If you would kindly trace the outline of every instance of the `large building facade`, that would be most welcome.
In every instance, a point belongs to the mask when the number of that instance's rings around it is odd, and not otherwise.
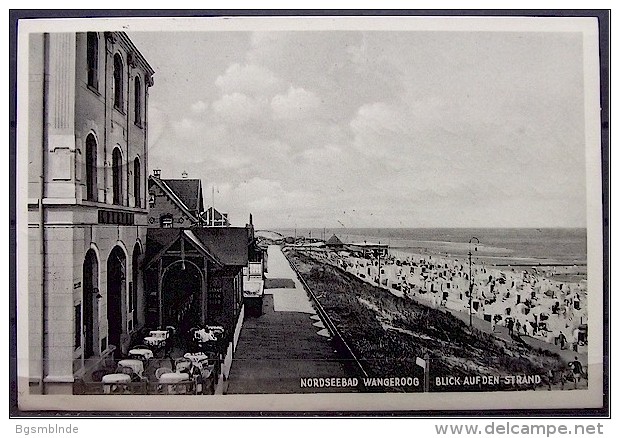
[[[124,32],[90,32],[86,33],[56,33],[32,35],[29,41],[28,198],[29,274],[28,295],[29,329],[29,375],[31,393],[70,393],[74,381],[107,357],[124,352],[144,324],[144,284],[140,267],[145,252],[148,202],[147,178],[148,174],[147,113],[149,87],[153,85],[153,70]]]

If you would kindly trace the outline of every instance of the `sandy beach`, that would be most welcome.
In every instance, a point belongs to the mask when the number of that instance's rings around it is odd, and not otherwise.
[[[587,324],[588,318],[586,282],[582,275],[574,275],[578,268],[571,266],[501,266],[485,265],[482,261],[472,257],[471,272],[472,302],[469,298],[470,276],[469,258],[458,258],[440,255],[411,253],[390,250],[389,256],[383,258],[371,257],[365,258],[358,254],[348,251],[314,251],[313,256],[335,265],[372,284],[379,285],[397,296],[410,298],[434,308],[445,308],[464,316],[487,322],[493,331],[503,327],[512,335],[532,337],[565,350],[587,356]]]

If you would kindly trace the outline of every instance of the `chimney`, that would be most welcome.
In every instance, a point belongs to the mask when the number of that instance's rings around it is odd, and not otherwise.
[[[188,173],[185,171],[183,171],[181,176],[182,176],[183,179],[187,179],[188,177]]]
[[[161,174],[161,169],[154,169],[153,171],[153,175],[158,178],[160,178]]]

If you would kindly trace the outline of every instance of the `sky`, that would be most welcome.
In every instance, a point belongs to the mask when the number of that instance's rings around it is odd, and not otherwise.
[[[251,212],[257,229],[304,227],[586,227],[586,208],[583,63],[582,34],[545,32],[315,31],[268,32],[220,31],[216,32],[129,32],[129,36],[156,71],[149,93],[149,170],[162,169],[162,178],[180,178],[183,171],[202,180],[205,203],[229,214],[233,225],[245,225]]]

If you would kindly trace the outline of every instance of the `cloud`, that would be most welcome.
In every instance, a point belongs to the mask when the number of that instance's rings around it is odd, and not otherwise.
[[[319,162],[323,164],[327,164],[331,162],[335,159],[337,160],[341,158],[343,154],[343,151],[341,147],[336,145],[326,145],[326,146],[319,148],[308,149],[303,151],[302,155],[305,160],[313,162]]]
[[[223,75],[218,76],[215,82],[216,86],[220,88],[223,93],[243,93],[251,95],[269,95],[279,86],[279,79],[268,69],[259,65],[253,64],[246,64],[242,65],[236,63],[229,66]]]
[[[404,132],[404,125],[400,119],[400,114],[394,107],[382,102],[375,102],[377,103],[367,104],[359,108],[356,116],[350,123],[351,128],[357,133],[377,132],[382,133],[389,132],[399,134]]]
[[[321,102],[314,92],[308,91],[303,88],[297,88],[290,86],[286,94],[279,94],[273,97],[271,101],[271,106],[274,114],[274,118],[279,119],[303,119],[312,116],[316,114]]]
[[[383,102],[377,102],[361,106],[349,124],[351,130],[354,136],[353,144],[361,153],[373,159],[379,159],[385,162],[389,167],[397,168],[404,164],[411,152],[413,139],[411,133],[411,128],[406,121],[406,109],[401,109]]]
[[[267,106],[266,101],[259,100],[238,92],[222,96],[218,101],[213,102],[212,107],[215,113],[221,118],[229,123],[244,122],[263,117]]]
[[[457,33],[457,32],[255,32],[211,35],[187,50],[204,54],[205,48],[224,42],[237,44],[229,50],[225,43],[213,55],[201,73],[203,81],[192,81],[192,68],[186,62],[173,65],[164,56],[171,57],[179,45],[174,35],[167,40],[158,34],[151,57],[171,68],[157,73],[161,75],[150,95],[149,141],[152,149],[149,163],[175,175],[184,170],[222,188],[217,203],[244,222],[249,211],[255,213],[255,224],[335,224],[337,218],[348,226],[461,226],[492,224],[504,226],[545,223],[550,226],[585,223],[583,100],[581,40],[575,35],[529,33]],[[158,44],[175,49],[159,52]],[[227,55],[216,55],[226,46]]]
[[[208,104],[201,100],[196,102],[195,102],[191,105],[191,109],[193,113],[199,114],[204,112],[208,107]]]
[[[149,152],[155,149],[160,145],[160,141],[164,135],[170,123],[168,116],[165,110],[162,110],[157,102],[151,101],[149,104],[148,114],[149,118],[148,140],[149,144]]]
[[[203,128],[203,124],[195,119],[184,117],[179,121],[172,122],[172,127],[176,135],[183,138],[193,138],[196,132]]]

